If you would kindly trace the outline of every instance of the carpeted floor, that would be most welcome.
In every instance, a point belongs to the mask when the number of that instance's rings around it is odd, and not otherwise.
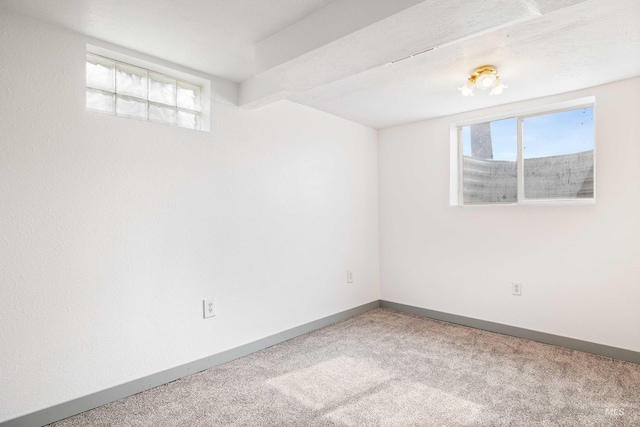
[[[383,309],[376,309],[350,319],[302,336],[234,361],[52,424],[56,427],[100,426],[486,426],[640,426],[640,365],[630,363]]]

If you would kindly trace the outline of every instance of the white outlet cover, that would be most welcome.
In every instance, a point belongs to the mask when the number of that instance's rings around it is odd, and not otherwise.
[[[215,298],[213,299],[209,299],[203,300],[203,314],[204,318],[214,317],[216,314],[216,303]]]
[[[347,270],[347,283],[353,283],[353,270]]]
[[[521,283],[513,282],[512,285],[512,294],[517,296],[521,296],[522,294],[522,285]]]

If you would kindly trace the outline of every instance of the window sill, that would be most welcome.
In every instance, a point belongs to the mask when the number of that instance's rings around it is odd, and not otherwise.
[[[457,208],[461,207],[470,208],[496,206],[525,207],[538,206],[557,206],[561,207],[572,206],[591,206],[596,204],[595,199],[578,199],[574,200],[562,199],[557,200],[531,200],[518,203],[497,203],[475,204],[450,204],[449,207]]]

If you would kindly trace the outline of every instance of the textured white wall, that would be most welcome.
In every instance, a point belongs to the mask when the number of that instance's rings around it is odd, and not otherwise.
[[[281,102],[253,112],[217,104],[213,106],[212,133],[200,132],[85,112],[84,87],[85,38],[10,14],[0,15],[0,422],[198,359],[378,299],[377,131],[296,104]],[[218,317],[202,320],[202,298],[217,297]],[[346,268],[355,270],[355,284],[345,284]]]
[[[640,79],[632,79],[573,93],[391,128],[379,132],[379,152],[381,299],[633,350],[640,351],[640,311],[637,306],[640,299]],[[499,206],[449,207],[450,123],[582,97],[596,95],[597,204],[588,206]],[[511,281],[523,282],[522,297],[511,296]]]

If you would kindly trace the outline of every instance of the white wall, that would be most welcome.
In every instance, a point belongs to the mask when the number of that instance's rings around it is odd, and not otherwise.
[[[564,95],[390,128],[379,132],[379,152],[381,299],[633,350],[640,351],[640,147],[640,79],[633,79]],[[556,207],[489,206],[449,207],[450,123],[592,95],[596,95],[597,203],[591,206]],[[511,281],[523,282],[522,297],[511,296]]]
[[[377,131],[285,101],[253,112],[229,106],[213,105],[212,132],[200,132],[85,112],[84,85],[85,39],[81,36],[9,14],[0,15],[0,422],[201,358],[378,299],[378,272]],[[217,297],[218,317],[202,320],[202,298]],[[346,268],[355,270],[355,284],[346,285]]]

